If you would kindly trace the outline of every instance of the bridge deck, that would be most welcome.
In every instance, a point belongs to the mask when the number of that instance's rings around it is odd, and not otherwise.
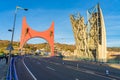
[[[16,63],[16,69],[17,75],[19,80],[34,80],[30,74],[25,67],[22,61],[22,59],[17,59],[15,65]]]

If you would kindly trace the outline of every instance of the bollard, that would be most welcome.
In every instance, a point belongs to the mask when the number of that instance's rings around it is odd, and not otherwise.
[[[77,70],[79,68],[79,64],[77,64]]]
[[[106,69],[106,74],[108,77],[109,73],[109,70]]]

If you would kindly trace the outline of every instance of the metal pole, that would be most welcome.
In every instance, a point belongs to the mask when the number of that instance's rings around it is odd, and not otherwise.
[[[16,7],[15,14],[14,15],[14,19],[12,31],[12,35],[10,45],[11,46],[13,47],[13,41],[15,28],[16,18],[17,13],[17,9],[22,9],[26,11],[28,10],[28,9],[17,6]],[[12,49],[9,49],[9,59],[8,59],[10,63],[10,61]]]
[[[15,28],[16,17],[17,13],[17,8],[16,8],[14,16],[14,20],[13,24],[12,35],[10,45],[13,46],[13,40]],[[10,64],[11,55],[12,49],[9,49],[9,60],[8,58],[9,62]]]
[[[17,13],[17,7],[15,12],[14,19],[13,27],[12,31],[13,29],[12,33],[11,44],[12,45],[13,44],[13,40],[15,28],[16,17]]]

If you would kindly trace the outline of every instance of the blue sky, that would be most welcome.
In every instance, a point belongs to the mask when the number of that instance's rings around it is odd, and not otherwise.
[[[0,0],[0,39],[3,40],[10,40],[11,38],[11,33],[7,31],[9,30],[7,29],[11,29],[13,25],[14,15],[15,9],[17,5],[23,7],[23,8],[27,8],[29,9],[27,12],[22,10],[18,10],[17,15],[15,30],[14,41],[19,41],[20,39],[22,19],[25,15],[27,19],[27,22],[32,29],[39,31],[43,31],[49,28],[53,20],[55,23],[55,42],[65,43],[69,44],[73,44],[75,43],[73,34],[72,29],[71,23],[70,22],[70,18],[69,18],[71,14],[75,14],[79,12],[81,15],[85,17],[85,23],[87,14],[86,13],[87,9],[88,9],[94,6],[99,2],[102,9],[106,27],[107,41],[107,46],[110,47],[120,47],[120,9],[119,4],[120,6],[120,0]],[[28,41],[28,43],[41,43],[46,41],[40,38],[36,38]]]

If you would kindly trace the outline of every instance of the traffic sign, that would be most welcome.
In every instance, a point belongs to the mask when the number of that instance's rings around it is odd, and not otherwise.
[[[10,43],[6,49],[7,50],[14,50],[13,46],[12,46]]]

